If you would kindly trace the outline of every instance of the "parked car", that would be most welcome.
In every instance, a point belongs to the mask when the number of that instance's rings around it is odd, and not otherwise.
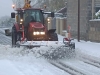
[[[5,35],[7,36],[11,36],[11,31],[8,27],[6,30],[5,28]]]

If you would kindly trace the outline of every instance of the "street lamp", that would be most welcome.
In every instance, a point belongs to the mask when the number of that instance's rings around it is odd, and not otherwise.
[[[80,0],[78,0],[78,42],[80,42]]]

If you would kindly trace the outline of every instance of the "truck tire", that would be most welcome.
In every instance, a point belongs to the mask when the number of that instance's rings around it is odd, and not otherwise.
[[[17,38],[17,31],[15,26],[13,26],[12,29],[12,47],[15,47],[16,46]]]
[[[51,41],[58,41],[58,37],[57,33],[51,33],[50,35]]]

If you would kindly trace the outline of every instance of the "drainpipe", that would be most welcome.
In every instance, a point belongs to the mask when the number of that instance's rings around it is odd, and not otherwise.
[[[78,39],[77,37],[79,43],[80,41],[80,0],[78,0]]]
[[[92,20],[94,17],[94,0],[92,0]]]

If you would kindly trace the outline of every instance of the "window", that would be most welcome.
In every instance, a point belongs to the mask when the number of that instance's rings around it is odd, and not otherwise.
[[[41,11],[42,10],[29,9],[31,10],[26,10],[24,16],[25,14],[24,19],[29,19],[25,21],[31,20],[30,21],[34,19],[35,22],[39,22],[43,23],[43,15]]]

